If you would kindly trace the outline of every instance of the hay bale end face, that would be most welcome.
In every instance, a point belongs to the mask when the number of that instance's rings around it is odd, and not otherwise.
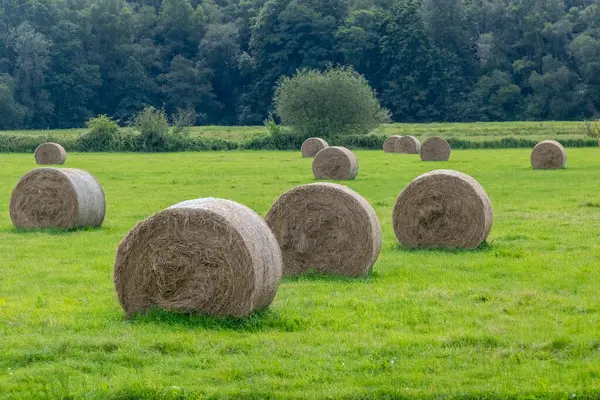
[[[397,140],[396,145],[396,152],[403,154],[419,154],[421,149],[421,143],[416,137],[412,136],[404,136]]]
[[[355,277],[367,275],[371,270],[377,259],[381,248],[382,238],[380,223],[371,205],[357,193],[343,186],[330,183],[317,183],[297,187],[282,195],[274,204],[266,215],[265,220],[275,236],[282,251],[284,275],[298,275],[313,270],[336,275]]]
[[[448,161],[451,153],[451,148],[447,141],[440,137],[428,137],[422,145],[420,151],[420,156],[422,161]]]
[[[18,229],[40,229],[45,228],[70,229],[88,227],[99,227],[104,220],[106,208],[105,196],[102,188],[94,176],[85,171],[76,169],[39,168],[31,171],[21,178],[12,193],[10,204],[10,215],[14,226]]]
[[[399,135],[394,135],[389,137],[384,141],[383,149],[385,153],[396,153],[397,151],[397,142],[403,137]]]
[[[317,154],[313,161],[312,167],[313,173],[316,179],[343,180],[350,180],[355,179],[358,173],[358,162],[356,157],[353,152],[346,148],[342,147],[328,147]]]
[[[566,167],[567,157],[565,149],[559,142],[552,140],[547,140],[539,143],[535,146],[531,154],[531,164],[534,169],[561,169]]]
[[[42,165],[61,165],[65,163],[66,159],[66,150],[59,144],[50,142],[48,143],[44,143],[38,146],[34,152],[34,156],[37,164]]]
[[[491,230],[493,218],[491,203],[485,191],[477,181],[468,175],[456,171],[444,170],[438,170],[420,176],[414,180],[402,191],[397,200],[393,213],[393,225],[396,236],[399,242],[411,248],[451,248],[474,249],[481,245],[487,238]]]
[[[182,202],[158,213],[136,225],[121,243],[117,252],[114,270],[114,281],[119,300],[128,317],[155,308],[176,312],[201,314],[222,317],[245,317],[270,305],[276,293],[282,274],[281,252],[276,241],[265,222],[253,211],[243,205],[227,200],[208,198]]]
[[[328,144],[324,139],[318,138],[310,138],[303,142],[301,149],[302,157],[307,158],[312,158],[316,156],[318,152],[330,146]]]

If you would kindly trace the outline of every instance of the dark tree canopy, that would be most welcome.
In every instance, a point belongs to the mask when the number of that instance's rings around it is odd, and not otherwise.
[[[196,113],[198,124],[259,124],[273,111],[272,100],[278,79],[305,68],[323,70],[335,65],[348,66],[361,73],[375,90],[382,105],[390,110],[393,120],[402,122],[573,119],[600,117],[600,0],[78,0],[13,0],[0,3],[0,129],[81,127],[90,117],[105,114],[126,123],[149,104],[171,115],[183,109]]]

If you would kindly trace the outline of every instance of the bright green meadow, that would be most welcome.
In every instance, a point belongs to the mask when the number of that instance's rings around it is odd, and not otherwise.
[[[278,196],[297,185],[314,182],[310,160],[301,158],[297,152],[251,152],[158,154],[70,153],[65,167],[81,168],[95,174],[105,190],[108,208],[103,228],[70,232],[20,232],[13,230],[8,211],[11,192],[18,179],[36,165],[31,154],[0,154],[0,398],[19,399],[175,399],[179,398],[250,399],[285,398],[320,399],[505,398],[538,399],[600,398],[600,148],[568,149],[568,170],[532,171],[529,162],[530,150],[476,150],[454,151],[448,163],[422,163],[417,156],[385,154],[381,151],[357,151],[360,168],[357,180],[343,183],[365,197],[376,208],[384,233],[382,252],[372,274],[363,280],[315,276],[283,280],[271,309],[241,322],[157,312],[127,321],[118,303],[111,278],[117,244],[136,223],[166,207],[183,200],[209,196],[233,199],[264,215]],[[475,251],[412,251],[399,247],[392,230],[391,213],[398,194],[416,176],[435,169],[455,169],[475,177],[487,191],[494,207],[494,225],[487,244]]]

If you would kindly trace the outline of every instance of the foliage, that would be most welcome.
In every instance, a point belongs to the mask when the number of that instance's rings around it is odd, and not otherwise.
[[[122,150],[123,140],[123,136],[117,121],[105,115],[100,115],[100,116],[90,119],[86,124],[90,131],[78,138],[77,145],[78,149],[85,151],[117,151]]]
[[[600,119],[597,119],[593,120],[586,120],[585,122],[586,132],[587,136],[594,138],[600,138]]]
[[[133,125],[134,129],[140,134],[140,141],[141,149],[148,152],[157,151],[164,151],[167,138],[169,134],[169,126],[168,119],[164,111],[150,106],[148,106],[136,116]]]
[[[344,135],[328,138],[329,144],[343,146],[355,149],[381,150],[385,139],[390,135],[414,135],[422,141],[428,136],[437,135],[445,137],[450,143],[453,149],[516,148],[532,148],[540,141],[546,139],[557,140],[567,147],[597,147],[599,140],[591,138],[582,138],[582,125],[578,122],[513,122],[509,123],[454,123],[432,124],[395,124],[385,125],[377,134],[361,135]],[[186,135],[171,134],[166,136],[163,147],[152,150],[165,152],[243,150],[287,150],[298,151],[305,137],[288,131],[273,122],[273,132],[267,134],[258,127],[220,127],[194,128]],[[32,153],[39,144],[49,141],[59,142],[68,151],[108,151],[147,152],[141,136],[130,129],[120,129],[118,145],[111,150],[96,150],[95,142],[86,142],[79,137],[90,134],[84,130],[32,131],[13,131],[0,134],[0,153]]]
[[[75,4],[54,0],[21,0],[3,3],[0,12],[0,129],[45,129],[82,127],[91,116],[102,115],[129,122],[148,104],[173,115],[180,109],[193,108],[197,116],[194,124],[221,125],[260,125],[270,113],[276,82],[303,69],[325,70],[330,65],[347,65],[363,75],[396,122],[548,120],[580,120],[600,117],[600,2],[596,0],[329,0],[137,0],[83,0]]]
[[[284,77],[280,80],[275,93],[274,102],[275,109],[283,124],[293,127],[294,131],[304,137],[314,136],[327,137],[346,134],[367,134],[389,120],[389,116],[387,110],[381,108],[375,94],[364,77],[350,68],[329,68],[323,72],[315,70],[300,70],[292,78]]]
[[[193,127],[197,117],[197,114],[194,109],[189,107],[185,108],[178,107],[175,113],[172,118],[173,122],[173,134],[189,134],[191,126]]]

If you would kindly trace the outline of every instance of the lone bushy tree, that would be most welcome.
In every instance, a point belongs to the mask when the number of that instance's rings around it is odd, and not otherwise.
[[[389,114],[387,110],[382,108],[366,79],[351,68],[341,67],[328,69],[323,72],[315,70],[300,70],[292,77],[285,77],[281,78],[276,89],[274,100],[275,109],[283,125],[291,126],[295,132],[304,136],[316,136],[325,137],[346,134],[366,134],[389,120]]]

